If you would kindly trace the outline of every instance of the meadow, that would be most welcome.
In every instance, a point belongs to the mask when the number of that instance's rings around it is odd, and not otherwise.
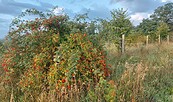
[[[104,79],[99,82],[99,86],[93,88],[93,87],[84,88],[81,86],[73,85],[69,91],[64,89],[67,94],[57,94],[55,90],[53,90],[48,93],[43,91],[38,94],[33,92],[21,94],[17,93],[17,95],[14,90],[4,85],[1,78],[0,91],[0,96],[1,102],[6,102],[10,100],[13,101],[33,102],[37,101],[38,102],[62,102],[66,101],[73,102],[112,102],[172,102],[173,100],[173,80],[172,82],[173,76],[173,43],[168,44],[165,42],[160,45],[158,44],[150,44],[147,46],[130,47],[126,48],[126,52],[123,54],[119,54],[115,48],[114,44],[105,44],[104,49],[106,52],[107,62],[111,67],[111,75],[104,80]],[[92,83],[89,84],[92,85]]]
[[[125,102],[129,101],[134,102],[171,102],[173,98],[172,93],[172,89],[173,83],[172,79],[173,77],[173,73],[172,68],[173,70],[172,63],[172,54],[173,49],[172,44],[163,43],[162,45],[156,44],[151,44],[147,46],[133,47],[129,48],[125,54],[121,55],[116,54],[114,50],[114,48],[108,47],[107,52],[108,50],[108,58],[110,58],[110,62],[108,62],[112,64],[113,73],[110,79],[115,81],[116,90],[117,94],[116,94],[118,102],[119,101]]]
[[[19,16],[14,18],[10,25],[8,34],[0,43],[0,102],[173,102],[173,44],[172,37],[173,33],[172,22],[172,13],[173,3],[168,3],[163,6],[157,8],[149,18],[143,20],[138,26],[134,26],[130,20],[127,10],[121,9],[111,10],[111,19],[102,19],[100,18],[92,20],[89,18],[87,13],[81,14],[77,14],[73,19],[66,15],[56,15],[53,11],[56,7],[52,9],[52,11],[43,12],[36,9],[28,9],[20,14]]]

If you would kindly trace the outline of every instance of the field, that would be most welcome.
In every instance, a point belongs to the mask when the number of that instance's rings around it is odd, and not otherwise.
[[[58,9],[58,7],[52,8],[52,10],[42,11],[36,8],[27,9],[12,20],[6,37],[0,40],[0,102],[173,102],[173,25],[173,17],[173,3],[166,2],[168,3],[155,9],[153,13],[147,18],[143,18],[139,25],[134,25],[131,18],[132,14],[122,8],[120,9],[112,9],[110,12],[110,18],[89,18],[89,12],[81,14],[77,14],[73,17],[69,14],[57,14],[53,11]],[[136,14],[141,18],[136,12]]]
[[[102,82],[103,86],[101,88],[93,89],[88,89],[87,88],[88,92],[84,94],[84,89],[77,91],[75,87],[71,88],[75,88],[67,91],[72,97],[64,95],[58,99],[54,91],[48,93],[42,92],[39,96],[25,94],[17,94],[12,90],[16,89],[9,89],[5,85],[4,86],[2,80],[0,86],[0,96],[1,102],[7,102],[7,100],[15,101],[15,99],[32,102],[32,101],[47,102],[55,102],[55,100],[62,101],[67,101],[74,102],[79,101],[79,102],[83,101],[89,102],[87,101],[98,102],[102,101],[113,102],[172,102],[173,100],[173,47],[173,43],[168,44],[163,42],[161,45],[155,44],[151,44],[147,46],[131,47],[127,48],[125,54],[119,54],[113,44],[105,44],[104,48],[107,54],[107,62],[111,67],[111,72],[110,76],[106,79],[109,84],[109,86],[106,85],[106,82]]]
[[[171,102],[173,98],[172,94],[173,84],[173,80],[172,82],[173,76],[173,66],[172,62],[173,62],[172,58],[173,52],[172,54],[173,48],[172,44],[163,43],[162,45],[152,44],[148,46],[129,48],[125,54],[123,55],[116,55],[113,48],[111,49],[110,50],[108,46],[108,57],[110,58],[110,62],[113,66],[112,67],[113,71],[114,71],[110,79],[115,81],[116,85],[117,94],[116,95],[118,100],[121,101],[132,101],[133,99],[139,102]]]

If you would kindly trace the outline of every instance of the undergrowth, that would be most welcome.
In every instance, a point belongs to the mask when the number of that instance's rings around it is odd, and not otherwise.
[[[57,93],[57,90],[52,90],[48,92],[46,91],[40,91],[39,96],[37,91],[32,94],[19,92],[15,92],[15,90],[1,81],[0,88],[0,96],[1,102],[14,101],[16,97],[19,101],[30,102],[35,102],[33,101],[42,102],[66,102],[64,101],[73,102],[130,102],[173,102],[173,80],[172,82],[173,76],[173,45],[171,42],[168,46],[165,42],[162,45],[152,44],[148,46],[136,47],[131,47],[130,49],[126,49],[126,53],[122,54],[118,54],[113,45],[107,46],[103,46],[107,54],[107,62],[111,67],[111,72],[110,76],[105,79],[101,77],[97,85],[90,81],[86,84],[80,84],[80,85],[76,82],[67,89],[63,87]],[[35,93],[38,95],[37,97],[33,94]],[[2,69],[0,73],[3,73]],[[2,76],[0,80],[2,80]]]

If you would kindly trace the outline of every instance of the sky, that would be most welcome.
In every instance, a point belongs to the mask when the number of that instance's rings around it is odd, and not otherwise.
[[[141,19],[147,18],[153,13],[156,8],[165,4],[169,2],[173,2],[173,0],[0,0],[0,39],[3,39],[7,34],[9,30],[9,26],[12,20],[13,19],[19,15],[21,14],[21,12],[27,10],[25,9],[35,8],[39,10],[45,12],[43,11],[51,10],[53,7],[58,6],[57,10],[56,8],[54,12],[58,14],[63,12],[62,11],[72,17],[76,14],[82,14],[88,12],[88,15],[91,19],[96,18],[105,18],[103,19],[109,18],[111,17],[110,12],[110,11],[114,9],[123,8],[128,11],[131,22],[136,26],[137,25],[143,20]]]

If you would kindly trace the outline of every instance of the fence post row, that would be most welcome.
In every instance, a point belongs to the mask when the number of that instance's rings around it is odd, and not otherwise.
[[[121,50],[121,53],[124,53],[125,51],[125,34],[122,34],[121,37],[120,45],[121,49],[120,47]],[[147,35],[146,38],[146,46],[148,46],[149,42],[149,35]],[[169,34],[168,36],[167,34],[167,42],[169,45],[170,38]],[[158,38],[159,36],[158,41],[158,43],[161,44],[161,38],[159,34]]]

